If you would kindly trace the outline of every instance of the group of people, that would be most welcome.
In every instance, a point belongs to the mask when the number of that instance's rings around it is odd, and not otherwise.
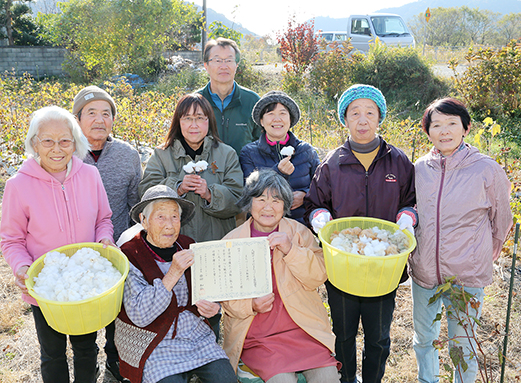
[[[492,262],[498,257],[513,220],[509,205],[510,184],[501,166],[463,140],[471,128],[471,118],[463,103],[451,97],[435,101],[425,110],[422,126],[434,148],[413,165],[403,151],[387,143],[377,132],[387,113],[386,97],[376,87],[360,84],[349,87],[338,100],[338,119],[349,132],[349,139],[320,162],[316,150],[290,132],[300,119],[298,103],[282,91],[270,91],[262,97],[234,82],[241,51],[232,40],[219,38],[206,44],[202,60],[211,80],[206,87],[179,100],[163,144],[155,149],[143,172],[139,154],[132,146],[110,135],[118,108],[107,91],[88,85],[75,96],[72,113],[53,105],[34,112],[25,141],[28,158],[5,186],[0,227],[2,254],[12,269],[24,300],[31,305],[40,346],[43,382],[70,382],[66,353],[67,336],[52,330],[25,286],[28,268],[38,257],[55,248],[76,242],[100,242],[107,246],[119,246],[130,262],[120,315],[106,329],[106,367],[119,382],[169,383],[187,382],[194,373],[204,382],[237,382],[236,373],[240,360],[265,382],[297,382],[299,372],[309,382],[357,383],[356,338],[360,321],[363,329],[362,382],[381,383],[390,351],[390,330],[397,291],[378,297],[360,297],[341,291],[327,281],[323,254],[315,235],[330,219],[352,216],[372,217],[392,221],[416,234],[418,244],[401,279],[412,278],[414,341],[420,383],[439,382],[438,354],[432,343],[439,335],[439,322],[433,322],[448,297],[429,305],[429,300],[447,277],[456,276],[456,282],[476,297],[472,315],[480,316],[485,287],[492,282]],[[266,236],[271,252],[272,293],[261,297],[220,302],[191,301],[191,272],[194,256],[188,245],[195,242]],[[74,355],[74,382],[94,383],[98,376],[96,333],[69,337]],[[478,367],[473,345],[453,316],[448,316],[449,337],[459,337],[468,367],[466,371],[455,375],[455,382],[474,382]],[[332,324],[317,289],[325,282]],[[192,169],[186,165],[205,160],[207,168]],[[292,155],[282,154],[284,147],[293,147]],[[221,334],[223,348],[216,342]]]

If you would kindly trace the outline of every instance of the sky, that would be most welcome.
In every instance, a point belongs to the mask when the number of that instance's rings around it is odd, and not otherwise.
[[[251,31],[262,36],[283,30],[286,26],[290,17],[294,14],[297,22],[302,22],[311,18],[320,16],[338,18],[347,17],[351,14],[370,13],[383,8],[398,7],[416,0],[206,0],[206,6],[234,21]],[[202,6],[203,0],[190,1],[197,5]]]

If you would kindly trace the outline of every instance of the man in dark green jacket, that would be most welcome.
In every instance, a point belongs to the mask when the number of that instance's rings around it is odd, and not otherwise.
[[[235,41],[219,37],[215,40],[211,40],[205,45],[203,59],[205,68],[210,78],[209,83],[203,88],[197,91],[211,103],[216,117],[219,136],[223,142],[233,147],[238,155],[243,146],[258,139],[261,131],[260,127],[256,125],[252,118],[252,109],[260,97],[254,92],[237,84],[234,79],[240,58],[240,51]]]

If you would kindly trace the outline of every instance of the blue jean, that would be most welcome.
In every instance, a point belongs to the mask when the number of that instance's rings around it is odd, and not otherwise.
[[[37,334],[40,345],[41,358],[41,368],[42,378],[44,383],[69,383],[69,372],[66,354],[67,342],[67,335],[57,332],[48,325],[39,307],[31,305]],[[97,332],[76,336],[69,336],[73,351],[74,356],[73,360],[74,368],[75,383],[93,383],[96,381],[98,348],[96,344]]]
[[[364,334],[364,347],[362,357],[362,378],[364,383],[381,383],[384,374],[386,361],[390,352],[390,330],[395,304],[396,290],[383,296],[377,297],[361,297],[352,295],[339,290],[327,280],[326,285],[333,324],[333,330],[336,336],[336,357],[342,364],[341,372],[342,376],[341,380],[349,383],[356,382],[356,370],[357,366],[356,355],[356,337],[360,320],[361,318]]]
[[[439,365],[438,350],[434,348],[432,344],[434,340],[438,339],[440,331],[440,321],[433,322],[437,314],[441,312],[442,302],[446,309],[451,305],[449,297],[445,295],[430,305],[429,300],[436,292],[438,286],[432,289],[426,289],[420,286],[413,281],[412,286],[414,331],[413,345],[416,355],[418,367],[418,380],[422,383],[439,383]],[[457,370],[454,375],[454,382],[459,383],[474,383],[478,368],[477,357],[470,357],[475,354],[472,350],[476,350],[475,342],[467,337],[464,327],[460,325],[453,314],[447,317],[449,339],[456,338],[457,344],[451,340],[450,346],[456,345],[462,347],[465,361],[468,365],[467,371],[462,374],[462,380]],[[473,288],[465,287],[465,291],[473,295],[480,303],[477,310],[470,308],[469,314],[479,319],[481,315],[481,308],[483,303],[484,293],[484,288]],[[473,328],[477,326],[472,322]]]
[[[169,376],[160,380],[158,383],[188,383],[191,376],[195,374],[204,383],[237,383],[237,378],[233,369],[228,359],[219,359],[199,367],[193,370],[178,374]]]

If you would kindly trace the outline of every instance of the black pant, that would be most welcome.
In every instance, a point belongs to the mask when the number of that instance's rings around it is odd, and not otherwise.
[[[364,383],[380,383],[384,374],[386,361],[390,351],[390,330],[395,304],[396,290],[386,295],[378,297],[361,297],[352,295],[339,290],[327,280],[326,285],[333,324],[333,330],[336,336],[336,357],[343,365],[341,370],[342,380],[351,383],[356,381],[356,339],[360,318],[361,318],[364,335],[364,344],[362,366],[362,379]]]
[[[40,345],[41,359],[41,372],[44,383],[69,383],[69,373],[66,354],[67,342],[67,335],[57,332],[48,325],[39,307],[37,306],[32,306],[32,310],[35,322],[36,331]],[[95,383],[96,379],[96,371],[98,348],[96,344],[97,332],[76,336],[69,336],[73,351],[74,356],[73,360],[74,368],[75,383]]]
[[[107,356],[107,363],[119,362],[119,358],[117,349],[114,342],[115,326],[115,320],[105,327],[106,333],[106,342],[104,348],[105,352]]]

